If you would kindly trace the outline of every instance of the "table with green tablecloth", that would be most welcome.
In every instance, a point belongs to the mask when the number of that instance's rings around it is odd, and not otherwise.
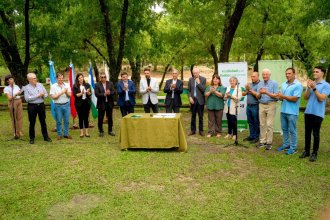
[[[181,113],[172,114],[172,116],[169,114],[132,113],[125,116],[121,121],[120,134],[119,138],[121,149],[134,148],[169,148],[178,147],[179,151],[187,151],[187,144],[184,130],[181,119]]]

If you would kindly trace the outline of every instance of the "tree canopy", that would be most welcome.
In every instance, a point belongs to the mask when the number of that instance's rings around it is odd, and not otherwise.
[[[309,74],[313,66],[320,63],[326,67],[330,66],[330,2],[326,0],[294,0],[290,1],[280,0],[267,0],[263,1],[247,0],[169,0],[165,1],[145,0],[138,1],[120,0],[109,1],[105,0],[94,1],[88,0],[63,0],[55,2],[42,0],[3,0],[0,4],[0,65],[6,66],[10,72],[17,78],[20,85],[24,83],[26,73],[30,70],[37,70],[38,74],[46,69],[50,55],[55,62],[58,69],[66,68],[71,61],[80,66],[87,64],[91,60],[97,63],[106,62],[109,66],[112,82],[117,80],[123,61],[127,60],[136,78],[139,73],[142,64],[151,63],[155,65],[174,65],[178,67],[189,66],[193,64],[206,64],[214,67],[214,71],[217,72],[217,63],[222,62],[246,60],[251,64],[256,64],[259,59],[293,59],[301,63]],[[161,8],[162,12],[157,12],[152,8],[156,5]]]

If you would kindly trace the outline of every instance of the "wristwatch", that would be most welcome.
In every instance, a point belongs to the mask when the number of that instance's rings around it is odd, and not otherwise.
[[[314,88],[313,90],[315,93],[316,89],[316,88]]]

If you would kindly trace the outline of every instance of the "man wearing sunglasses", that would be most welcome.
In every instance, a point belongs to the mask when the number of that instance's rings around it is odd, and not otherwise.
[[[115,136],[115,134],[112,129],[113,127],[113,116],[114,99],[115,89],[113,83],[109,81],[107,81],[105,73],[100,73],[100,80],[95,86],[95,95],[97,98],[97,106],[96,106],[98,110],[98,124],[99,136],[102,137],[104,136],[103,123],[105,113],[108,119],[108,134],[111,136]]]

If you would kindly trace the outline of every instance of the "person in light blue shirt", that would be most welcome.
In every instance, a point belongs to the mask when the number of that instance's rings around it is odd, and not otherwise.
[[[272,147],[273,137],[274,122],[276,111],[276,105],[278,94],[278,83],[270,79],[271,73],[269,69],[264,69],[262,72],[263,81],[259,83],[260,85],[258,88],[257,93],[258,93],[257,97],[259,100],[259,109],[260,131],[260,141],[258,146],[256,146],[260,148],[264,146],[266,150],[271,150]]]
[[[323,119],[325,115],[325,109],[327,98],[330,94],[330,84],[324,81],[323,78],[325,74],[326,70],[320,66],[316,66],[313,71],[314,81],[310,80],[307,81],[307,85],[306,92],[304,96],[305,99],[308,100],[307,106],[305,112],[305,150],[300,157],[301,158],[309,157],[311,162],[316,162],[318,153],[320,138],[320,130]],[[312,155],[310,157],[311,138],[313,132],[314,139]]]
[[[278,93],[278,99],[282,101],[281,106],[281,125],[283,133],[283,145],[276,150],[281,151],[288,149],[286,154],[289,155],[296,153],[297,145],[297,129],[296,125],[298,117],[299,111],[300,98],[303,90],[302,84],[296,79],[295,70],[294,68],[287,68],[285,73],[286,75],[287,81],[282,84],[281,92]]]

